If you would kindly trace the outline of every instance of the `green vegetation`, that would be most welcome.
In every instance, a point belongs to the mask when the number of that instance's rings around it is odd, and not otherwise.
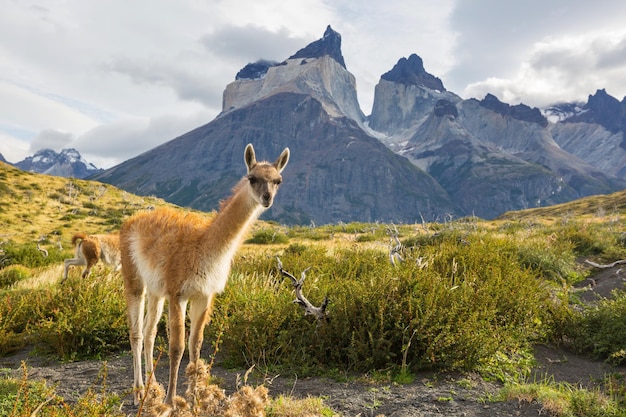
[[[88,358],[103,358],[107,354],[129,346],[122,285],[119,278],[111,274],[103,279],[99,278],[79,279],[77,270],[65,283],[38,289],[14,289],[0,293],[1,304],[0,309],[0,354],[6,354],[31,344],[35,345],[44,353],[51,353],[63,360],[76,360]]]
[[[24,280],[30,277],[30,270],[22,265],[11,265],[0,270],[0,288],[8,287],[16,283]]]
[[[589,306],[581,302],[574,287],[595,271],[581,260],[607,263],[626,258],[622,194],[611,200],[583,200],[569,206],[509,214],[489,223],[472,217],[438,224],[396,225],[354,223],[311,227],[286,227],[261,221],[235,260],[232,275],[224,293],[219,296],[206,337],[228,366],[247,367],[254,365],[258,371],[332,376],[357,374],[386,375],[396,383],[410,382],[419,371],[474,371],[507,384],[501,398],[535,399],[559,416],[599,415],[623,416],[626,384],[618,378],[606,378],[595,392],[549,382],[525,383],[532,365],[532,347],[536,342],[561,343],[585,355],[619,364],[626,363],[626,292],[617,289],[610,298]],[[0,247],[0,356],[28,346],[66,361],[108,357],[111,353],[129,350],[122,282],[118,275],[101,266],[85,280],[76,268],[65,283],[59,283],[63,260],[71,255],[68,241],[74,231],[104,232],[116,229],[128,216],[145,205],[145,201],[110,187],[93,183],[25,174],[4,167],[0,172],[0,194],[4,200],[19,201],[23,209],[16,213],[15,204],[0,205],[0,222],[8,232]],[[118,398],[112,393],[90,393],[72,408],[93,403],[94,409],[69,408],[48,388],[25,377],[21,380],[0,379],[0,415],[28,416],[47,399],[52,415],[114,415]],[[293,285],[276,271],[279,256],[285,269],[298,277],[306,270],[303,292],[315,306],[328,296],[327,320],[315,320],[294,303]],[[268,415],[293,415],[284,410],[297,408],[288,397],[273,400]],[[318,415],[333,415],[318,399],[310,399]],[[167,338],[165,325],[159,327],[161,341]],[[392,247],[397,253],[395,265],[389,260]]]
[[[29,380],[26,366],[22,365],[23,377],[18,379],[0,376],[0,417],[25,417],[39,415],[44,415],[48,417],[91,417],[95,416],[118,417],[125,416],[119,410],[121,401],[119,396],[113,393],[107,392],[106,385],[106,367],[102,369],[99,379],[103,388],[99,391],[90,390],[74,404],[67,404],[64,399],[56,395],[54,388],[49,386],[42,382],[36,382]],[[41,413],[42,409],[46,411]]]

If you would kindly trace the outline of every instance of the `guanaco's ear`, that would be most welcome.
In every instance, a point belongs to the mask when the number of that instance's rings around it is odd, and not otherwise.
[[[279,173],[283,171],[283,170],[286,166],[289,160],[290,155],[290,151],[289,148],[285,148],[278,158],[277,159],[273,164],[279,172]]]
[[[257,162],[254,149],[252,144],[248,144],[245,149],[244,155],[244,159],[247,167],[248,173],[252,170],[252,169],[257,163]]]

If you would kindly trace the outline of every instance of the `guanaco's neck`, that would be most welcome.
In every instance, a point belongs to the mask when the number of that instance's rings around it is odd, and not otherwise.
[[[249,194],[247,183],[247,179],[243,178],[234,189],[234,193],[222,206],[218,214],[208,227],[204,234],[203,239],[204,243],[210,246],[209,251],[225,253],[237,247],[248,230],[264,210],[262,206],[252,198]]]

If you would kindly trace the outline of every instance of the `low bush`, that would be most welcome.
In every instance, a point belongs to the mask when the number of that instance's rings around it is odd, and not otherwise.
[[[47,266],[62,262],[69,252],[65,252],[57,247],[52,245],[46,245],[44,241],[43,245],[47,252],[46,254],[39,250],[36,243],[17,244],[13,242],[3,244],[2,249],[4,253],[3,258],[5,259],[4,266],[13,265],[20,265],[31,268]]]
[[[270,229],[264,229],[256,232],[250,239],[246,240],[246,243],[259,244],[283,244],[288,243],[289,239],[287,235],[276,230]]]
[[[565,307],[552,301],[544,283],[528,268],[522,267],[507,245],[483,236],[476,240],[442,240],[439,245],[417,249],[407,254],[405,262],[394,268],[385,252],[355,249],[335,250],[332,255],[320,250],[285,251],[281,256],[284,268],[299,278],[301,271],[309,267],[303,293],[316,306],[327,296],[331,299],[328,309],[329,320],[318,322],[304,315],[299,306],[293,303],[292,284],[278,275],[275,258],[265,254],[240,260],[225,292],[218,300],[211,332],[222,331],[223,350],[229,361],[240,366],[256,363],[271,367],[297,369],[299,374],[335,369],[361,372],[392,367],[406,367],[413,371],[424,369],[473,369],[499,355],[515,352],[547,334],[553,311]]]
[[[573,319],[567,329],[566,333],[575,350],[581,353],[589,354],[595,358],[606,360],[619,365],[626,364],[626,318],[626,292],[614,292],[612,299],[603,299],[595,306],[586,307],[574,315]]]
[[[100,358],[111,352],[127,348],[129,344],[122,284],[119,276],[99,277],[81,279],[70,276],[66,282],[52,287],[33,290],[6,291],[0,294],[0,353],[9,353],[29,343],[33,343],[43,351],[51,353],[64,360],[74,360],[88,358]]]
[[[90,417],[94,416],[113,417],[122,417],[126,415],[120,411],[121,400],[119,395],[106,392],[106,378],[102,377],[103,390],[96,392],[91,389],[77,400],[67,404],[64,399],[57,395],[54,388],[41,381],[30,380],[26,369],[23,365],[23,375],[22,379],[6,378],[0,378],[0,417],[33,417],[39,415],[50,417]]]
[[[5,268],[0,269],[0,288],[8,287],[20,281],[27,279],[30,275],[30,270],[22,265],[11,265]]]

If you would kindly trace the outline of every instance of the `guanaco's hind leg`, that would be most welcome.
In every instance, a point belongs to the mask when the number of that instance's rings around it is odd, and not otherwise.
[[[187,304],[187,300],[182,300],[176,297],[170,297],[169,302],[169,327],[170,331],[169,340],[169,352],[170,368],[168,389],[164,403],[171,405],[173,404],[173,400],[176,395],[178,375],[181,360],[184,352],[185,344],[184,336],[185,330],[185,316]]]
[[[64,271],[63,278],[61,282],[63,282],[67,279],[69,271],[69,266],[82,266],[87,264],[87,263],[83,255],[81,250],[82,242],[80,242],[76,245],[75,252],[75,257],[70,259],[66,259],[64,262]]]
[[[189,346],[190,363],[195,363],[200,357],[200,351],[202,346],[204,334],[204,327],[209,322],[211,317],[214,294],[207,296],[199,296],[192,299],[190,303],[190,323]]]
[[[134,404],[138,405],[143,397],[144,393],[143,377],[142,372],[142,357],[144,318],[145,296],[145,289],[140,287],[138,288],[133,288],[129,285],[125,285],[125,291],[127,306],[127,311],[129,327],[129,335],[133,359],[134,381],[133,385],[134,391]]]
[[[165,299],[157,297],[151,294],[147,295],[146,311],[144,327],[144,353],[146,372],[146,385],[157,381],[153,373],[153,361],[154,359],[153,354],[158,322],[162,314]]]

